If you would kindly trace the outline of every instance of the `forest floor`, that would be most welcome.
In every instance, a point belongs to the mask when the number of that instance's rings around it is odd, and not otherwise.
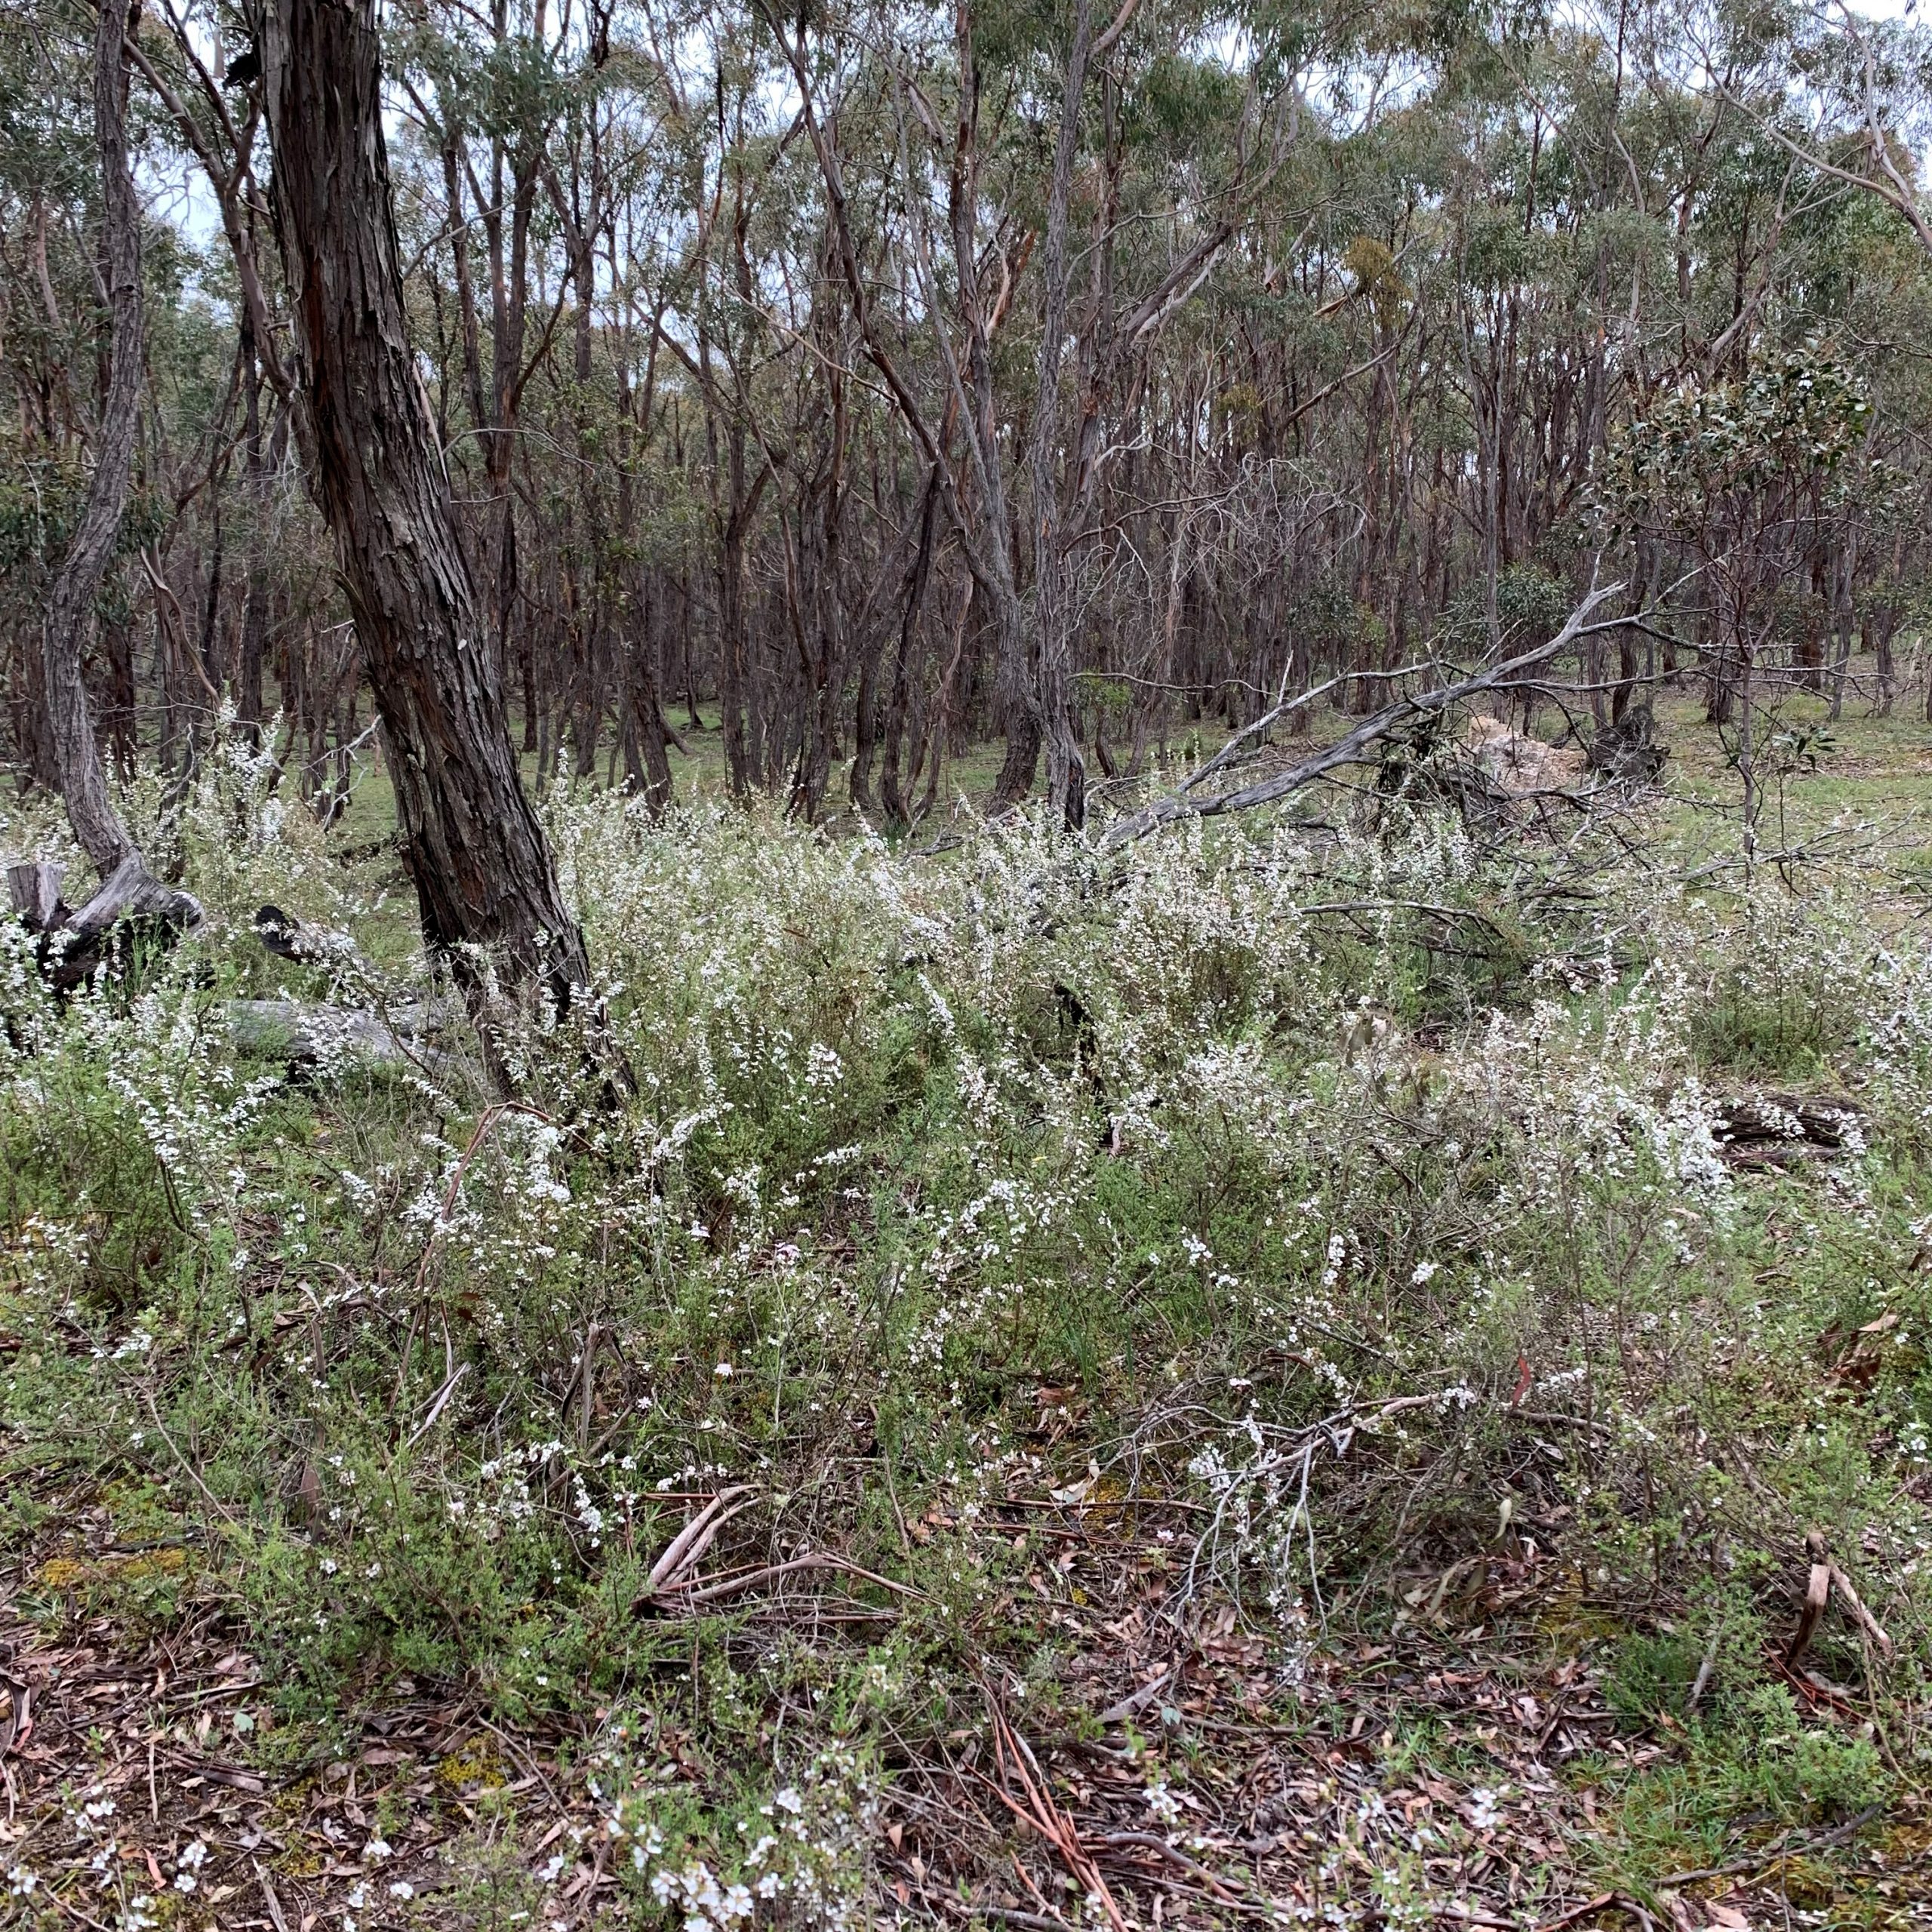
[[[55,1007],[9,940],[0,1149],[0,1925],[126,1928],[820,1925],[1902,1927],[1932,1918],[1932,728],[1785,707],[1753,878],[1739,866],[1735,774],[1687,700],[1660,710],[1671,759],[1654,791],[1472,827],[1423,795],[1326,798],[1326,829],[1249,822],[1100,857],[960,816],[946,852],[897,852],[700,803],[655,826],[588,789],[547,808],[638,1094],[616,1104],[568,1027],[526,1039],[527,1106],[493,1103],[462,1051],[288,1070],[232,1044],[222,1003],[267,994],[369,1004],[408,989],[408,916],[374,780],[325,840],[238,748],[189,801],[178,849],[211,930],[132,989]],[[265,899],[355,939],[333,973],[269,958],[248,937]],[[10,808],[0,844],[48,841],[46,816]]]

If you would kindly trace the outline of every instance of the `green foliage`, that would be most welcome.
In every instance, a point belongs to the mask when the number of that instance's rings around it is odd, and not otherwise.
[[[1666,392],[1612,440],[1600,489],[1616,528],[1657,527],[1687,538],[1700,538],[1718,523],[1729,528],[1750,499],[1767,489],[1790,493],[1821,482],[1841,468],[1863,432],[1870,406],[1860,375],[1822,340],[1813,337],[1794,348],[1758,345],[1742,377],[1729,382],[1679,386]]]

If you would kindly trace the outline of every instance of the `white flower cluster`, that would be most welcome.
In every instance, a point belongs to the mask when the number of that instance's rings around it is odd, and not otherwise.
[[[778,1788],[739,1832],[747,1841],[725,1857],[670,1841],[656,1815],[670,1771],[627,1774],[613,1765],[600,1775],[623,1779],[616,1794],[603,1797],[604,1829],[612,1841],[629,1844],[629,1868],[655,1905],[680,1913],[685,1932],[730,1932],[752,1920],[761,1904],[783,1904],[789,1919],[838,1932],[856,1932],[872,1923],[868,1894],[868,1850],[878,1818],[873,1780],[848,1754],[830,1750],[816,1758],[800,1780]]]

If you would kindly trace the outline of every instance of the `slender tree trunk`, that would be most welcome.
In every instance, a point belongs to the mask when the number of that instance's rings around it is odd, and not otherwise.
[[[654,598],[650,573],[641,567],[637,571],[639,587],[633,604],[638,615],[638,631],[628,643],[624,706],[627,777],[629,789],[644,795],[654,811],[660,811],[672,801],[673,783],[666,749],[666,724],[663,715]]]
[[[1067,327],[1069,207],[1091,33],[1091,0],[1077,0],[1042,251],[1043,319],[1038,382],[1029,445],[1034,543],[1033,648],[1030,693],[1038,731],[1046,747],[1050,804],[1069,829],[1078,830],[1084,820],[1085,773],[1072,702],[1071,658],[1075,612],[1072,587],[1067,579],[1059,466],[1054,459],[1060,438],[1059,398],[1062,347]]]
[[[96,460],[78,525],[51,590],[43,631],[42,663],[53,753],[74,835],[104,879],[138,854],[110,798],[82,676],[83,657],[94,626],[94,604],[117,543],[129,490],[143,361],[139,208],[128,159],[125,131],[128,88],[126,37],[136,29],[136,17],[117,0],[104,0],[97,17],[94,50],[94,128],[103,188],[103,269],[108,300],[110,340],[107,387],[96,441]]]
[[[881,796],[887,816],[893,823],[903,823],[909,815],[900,777],[902,751],[909,710],[915,647],[921,608],[931,572],[935,525],[940,493],[937,466],[930,472],[922,498],[918,542],[903,598],[901,625],[884,732]],[[919,758],[915,750],[912,777],[916,780]],[[859,798],[855,774],[854,798]]]
[[[251,325],[245,309],[241,322],[245,389],[245,446],[247,485],[254,523],[248,549],[246,595],[236,669],[236,701],[238,716],[258,743],[263,715],[263,661],[270,584],[266,549],[270,506],[269,483],[260,410],[263,381]]]
[[[473,995],[482,985],[470,948],[480,949],[521,986],[540,983],[561,1008],[589,977],[583,940],[561,896],[543,834],[521,786],[506,722],[497,655],[484,631],[444,469],[413,358],[404,305],[383,125],[378,39],[372,0],[278,0],[268,12],[264,52],[276,223],[301,357],[312,479],[334,532],[376,702],[426,941]]]
[[[1856,558],[1854,543],[1848,539],[1837,546],[1832,569],[1833,625],[1835,648],[1829,678],[1831,721],[1836,722],[1841,718],[1856,629],[1853,588]]]

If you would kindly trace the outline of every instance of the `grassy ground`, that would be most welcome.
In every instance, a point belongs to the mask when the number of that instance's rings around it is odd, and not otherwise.
[[[174,836],[211,928],[143,982],[56,1009],[11,939],[0,1131],[0,1923],[36,1927],[1029,1924],[1918,1925],[1929,1913],[1932,1497],[1932,983],[1921,935],[1932,735],[1910,715],[1845,720],[1821,741],[1798,705],[1749,878],[1723,747],[1673,700],[1665,785],[1647,796],[1462,820],[1429,769],[1319,800],[1321,827],[1254,820],[1155,839],[1112,858],[964,816],[926,856],[697,800],[658,826],[589,789],[546,806],[637,1091],[619,1104],[570,1026],[525,1028],[525,1106],[491,1105],[455,1038],[420,1064],[285,1069],[231,1045],[223,1002],[238,993],[362,999],[407,989],[409,913],[376,783],[325,841],[238,752],[211,761]],[[365,961],[328,977],[263,954],[246,919],[265,898],[354,935]]]

